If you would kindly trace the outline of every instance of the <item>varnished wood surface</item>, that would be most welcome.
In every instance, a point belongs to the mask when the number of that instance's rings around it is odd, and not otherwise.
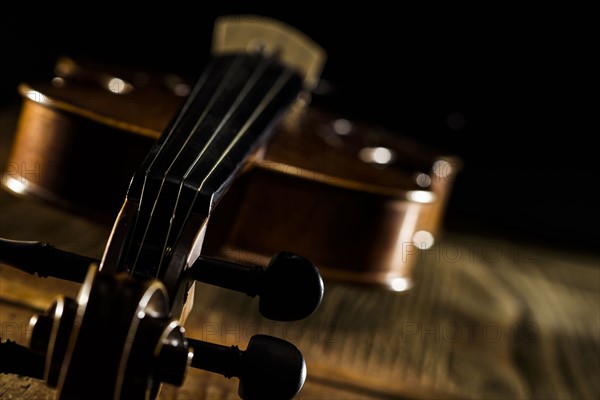
[[[409,292],[397,293],[326,282],[326,295],[320,311],[300,323],[276,323],[264,319],[256,312],[256,302],[243,295],[206,286],[197,288],[194,312],[186,324],[189,337],[244,346],[255,332],[270,333],[291,341],[301,349],[307,360],[309,375],[300,399],[387,399],[391,398],[548,399],[600,398],[600,392],[600,260],[595,256],[569,253],[560,249],[533,248],[526,244],[446,232],[443,240],[421,255],[415,273],[416,284]],[[0,237],[48,241],[61,248],[99,258],[108,234],[108,228],[45,206],[0,192]],[[45,308],[56,294],[75,294],[78,286],[50,279],[40,280],[1,265],[0,274],[0,337],[22,342],[26,339],[28,318],[37,309]],[[236,381],[193,370],[182,388],[165,387],[161,397],[167,399],[236,399]],[[52,399],[52,392],[37,381],[12,375],[0,375],[0,399]],[[5,161],[17,109],[5,110],[0,119],[0,163]]]
[[[272,255],[283,248],[306,257],[317,263],[324,277],[351,282],[389,284],[395,278],[410,279],[415,257],[402,257],[400,241],[410,246],[414,233],[424,231],[436,236],[456,174],[461,169],[459,159],[372,124],[362,123],[309,107],[301,113],[279,125],[273,139],[242,177],[234,185],[211,215],[210,231],[204,244],[205,254],[231,257],[241,262],[258,262],[265,266]],[[116,95],[98,82],[107,80],[101,69],[59,60],[55,70],[63,72],[61,84],[47,82],[20,86],[23,104],[12,151],[2,181],[9,189],[22,188],[26,193],[80,213],[88,218],[97,217],[110,224],[123,203],[123,196],[135,171],[139,168],[152,142],[167,125],[175,107],[183,99],[166,90],[159,76],[150,75],[152,84],[143,85],[128,93]],[[143,109],[151,113],[162,103],[168,104],[161,113],[155,113],[145,122],[154,127],[150,136],[142,133]],[[372,160],[372,151],[381,147],[390,151],[390,164],[385,167]],[[416,176],[430,182],[418,184]],[[125,77],[136,75],[132,69]],[[76,80],[69,71],[81,76]],[[111,154],[111,160],[107,163],[106,154]]]

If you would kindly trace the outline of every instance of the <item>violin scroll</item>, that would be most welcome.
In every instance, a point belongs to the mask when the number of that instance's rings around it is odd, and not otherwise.
[[[254,335],[243,352],[236,346],[228,347],[203,341],[186,338],[184,329],[178,321],[169,318],[166,288],[158,281],[137,282],[125,274],[111,274],[98,271],[92,266],[76,300],[60,297],[45,314],[32,317],[30,325],[32,333],[28,348],[12,345],[9,350],[25,355],[30,362],[26,372],[46,381],[48,386],[57,388],[60,399],[76,398],[101,377],[104,384],[90,397],[96,399],[137,399],[154,398],[162,382],[181,386],[189,366],[224,375],[228,378],[236,377],[240,379],[239,394],[242,399],[262,399],[272,396],[283,399],[292,399],[303,386],[306,376],[306,366],[303,356],[293,344],[278,338],[265,335]],[[119,312],[114,312],[116,305],[121,305]],[[43,375],[38,371],[43,364]]]
[[[73,281],[87,271],[77,298],[58,297],[46,313],[33,316],[30,321],[31,336],[27,347],[8,342],[0,347],[3,361],[19,357],[19,362],[0,370],[44,379],[49,387],[57,388],[60,399],[71,399],[102,376],[104,386],[93,399],[154,398],[162,382],[179,386],[183,384],[188,366],[240,379],[239,394],[242,399],[293,398],[302,387],[306,378],[306,366],[303,356],[293,344],[278,338],[265,335],[253,335],[244,352],[236,346],[229,347],[188,338],[180,322],[173,319],[168,308],[168,294],[163,284],[157,280],[138,281],[124,273],[116,274],[97,270],[98,261],[56,249],[48,243],[15,241],[0,239],[0,261],[6,262],[23,271],[43,277],[60,277]],[[248,266],[202,256],[191,266],[185,278],[244,292],[253,297],[260,296],[259,311],[267,318],[283,321],[301,320],[314,312],[322,300],[324,286],[318,270],[309,260],[289,252],[280,252],[273,257],[267,269],[257,266]],[[98,364],[102,365],[102,371],[92,373]],[[115,376],[109,371],[119,371]]]

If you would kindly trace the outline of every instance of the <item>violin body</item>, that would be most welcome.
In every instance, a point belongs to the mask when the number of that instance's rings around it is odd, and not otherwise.
[[[271,254],[281,248],[304,255],[316,263],[324,277],[349,282],[383,285],[400,291],[411,286],[411,271],[420,250],[431,246],[439,233],[444,209],[461,161],[379,127],[359,123],[309,107],[280,123],[272,140],[255,154],[250,165],[225,196],[212,215],[203,246],[203,253],[237,261],[266,265]],[[15,193],[29,195],[107,222],[118,210],[132,175],[188,94],[189,86],[185,80],[177,76],[82,62],[64,58],[58,61],[53,81],[23,84],[19,90],[24,99],[14,146],[2,180],[3,185]]]

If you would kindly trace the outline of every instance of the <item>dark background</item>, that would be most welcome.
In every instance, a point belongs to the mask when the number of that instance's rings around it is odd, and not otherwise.
[[[598,252],[596,228],[599,221],[595,191],[597,184],[597,148],[591,141],[598,131],[597,124],[584,123],[591,115],[591,82],[585,74],[593,50],[584,44],[591,28],[564,10],[515,7],[460,8],[456,5],[415,9],[400,5],[393,10],[369,5],[323,10],[318,4],[286,3],[274,8],[257,5],[241,7],[199,5],[195,11],[176,3],[127,11],[121,7],[90,3],[86,11],[50,9],[1,16],[4,31],[0,101],[4,104],[17,103],[16,86],[21,81],[48,77],[56,57],[65,54],[195,76],[202,70],[208,54],[214,17],[234,13],[252,13],[279,18],[305,32],[327,50],[329,58],[323,76],[335,89],[327,98],[315,98],[316,105],[346,114],[351,118],[381,125],[462,157],[465,167],[457,178],[445,222],[448,229],[502,236],[515,241]],[[464,126],[454,126],[447,117],[455,112],[464,117]]]

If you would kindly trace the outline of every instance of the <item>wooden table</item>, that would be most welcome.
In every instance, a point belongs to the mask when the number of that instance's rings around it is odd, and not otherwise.
[[[327,281],[324,303],[313,316],[302,322],[280,323],[266,320],[257,313],[256,301],[243,295],[205,285],[197,286],[194,309],[186,327],[189,337],[244,347],[250,336],[259,332],[278,336],[297,344],[307,359],[308,379],[299,399],[398,399],[403,398],[518,399],[600,399],[600,261],[597,256],[571,253],[560,249],[541,248],[495,238],[446,232],[443,239],[422,254],[415,275],[416,285],[409,291],[400,293],[347,285]],[[19,199],[0,191],[0,237],[51,242],[60,248],[93,257],[100,257],[110,228],[26,199]],[[51,279],[39,279],[2,265],[0,269],[0,337],[23,343],[27,336],[27,321],[32,314],[45,309],[57,294],[76,295],[78,285]],[[192,370],[182,388],[165,387],[160,397],[166,399],[237,399],[237,382],[213,374]],[[37,380],[13,375],[0,375],[0,399],[51,399],[54,393]],[[18,109],[10,106],[0,113],[0,166],[5,163]]]

